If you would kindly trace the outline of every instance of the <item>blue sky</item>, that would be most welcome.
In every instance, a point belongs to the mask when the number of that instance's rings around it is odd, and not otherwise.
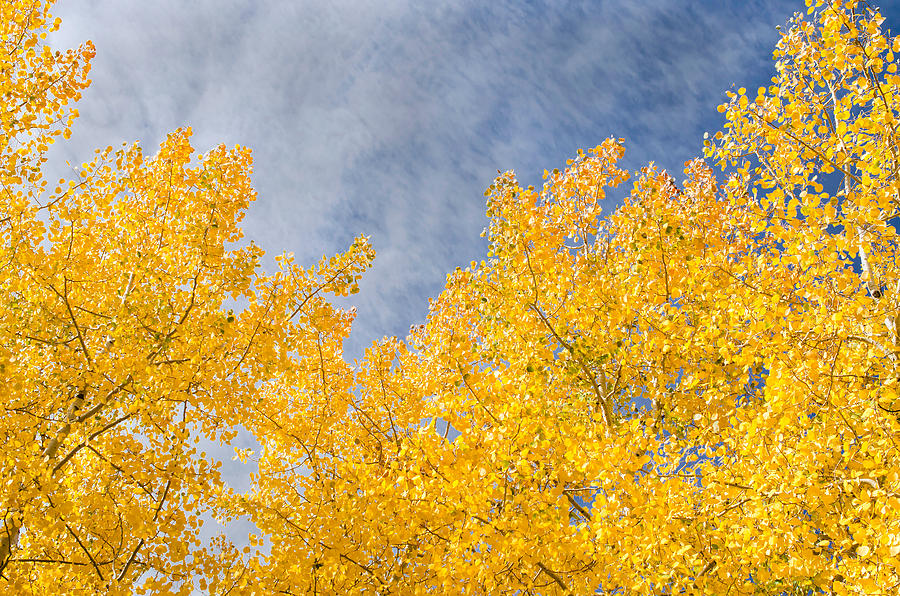
[[[272,256],[291,250],[302,263],[343,250],[358,233],[370,235],[379,257],[353,301],[360,311],[349,350],[354,356],[372,340],[389,333],[404,336],[410,325],[423,321],[429,296],[438,294],[449,270],[484,256],[484,191],[499,170],[515,169],[523,183],[539,183],[542,169],[562,166],[579,148],[592,147],[611,135],[626,138],[627,164],[633,168],[652,160],[673,171],[699,152],[703,131],[717,131],[722,118],[715,108],[732,84],[754,88],[771,76],[776,30],[803,2],[782,0],[685,2],[656,0],[596,2],[475,2],[195,0],[191,1],[62,0],[55,10],[64,25],[54,44],[67,47],[91,38],[97,47],[91,85],[80,105],[81,118],[71,141],[55,150],[50,164],[88,160],[93,148],[138,140],[151,151],[174,127],[193,125],[195,144],[202,152],[220,142],[247,145],[255,151],[255,184],[260,194],[245,220],[245,231]]]

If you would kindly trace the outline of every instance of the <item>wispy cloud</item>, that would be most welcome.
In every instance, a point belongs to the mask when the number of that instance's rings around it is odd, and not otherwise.
[[[524,183],[538,183],[541,169],[560,165],[580,147],[594,146],[609,135],[625,136],[629,147],[628,164],[634,168],[652,159],[673,170],[698,152],[701,133],[719,126],[714,106],[733,82],[756,86],[767,79],[776,26],[803,4],[795,1],[725,2],[385,2],[176,1],[66,0],[56,10],[65,22],[59,43],[71,45],[90,37],[98,47],[93,87],[86,93],[76,136],[56,154],[81,162],[93,147],[138,140],[150,148],[176,126],[192,125],[201,150],[220,142],[245,144],[255,149],[255,181],[261,197],[245,221],[247,232],[273,254],[291,250],[304,262],[342,249],[359,233],[370,234],[380,257],[354,300],[360,311],[352,352],[383,334],[401,334],[424,317],[428,296],[438,293],[448,270],[482,256],[483,191],[498,170],[516,169]]]

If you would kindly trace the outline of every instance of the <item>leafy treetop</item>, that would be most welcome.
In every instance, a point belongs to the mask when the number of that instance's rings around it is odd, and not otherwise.
[[[4,22],[3,183],[0,218],[0,375],[8,392],[0,430],[7,445],[0,480],[2,580],[17,591],[276,593],[664,593],[893,594],[900,585],[900,495],[897,311],[900,306],[897,243],[900,93],[899,40],[883,33],[881,15],[863,3],[809,1],[775,49],[777,75],[754,96],[740,87],[721,108],[727,124],[705,144],[705,156],[727,170],[723,177],[700,159],[686,163],[682,183],[652,165],[632,174],[620,168],[624,141],[610,138],[546,175],[543,189],[523,188],[509,171],[487,188],[489,255],[449,276],[427,319],[406,338],[377,341],[354,366],[340,352],[354,315],[330,305],[326,296],[351,293],[374,254],[363,237],[341,254],[305,269],[285,255],[272,275],[259,271],[260,248],[241,245],[240,219],[252,199],[249,151],[239,147],[193,156],[189,130],[175,131],[148,160],[137,147],[101,150],[76,179],[51,191],[39,171],[49,141],[68,130],[71,100],[85,87],[91,46],[63,55],[43,50],[41,34],[54,27],[43,4],[16,2]],[[214,461],[194,446],[199,437],[228,442],[240,426],[258,437],[258,451],[237,453],[259,465],[247,494],[228,489]],[[243,553],[222,537],[204,544],[198,528],[210,513],[224,521],[247,515],[259,530]],[[624,204],[607,217],[600,212],[606,192],[633,180]]]

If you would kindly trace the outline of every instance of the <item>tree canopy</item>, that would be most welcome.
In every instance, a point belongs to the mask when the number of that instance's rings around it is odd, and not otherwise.
[[[53,51],[44,38],[58,27],[47,2],[16,0],[0,6],[0,381],[3,385],[0,574],[4,589],[17,593],[556,594],[894,594],[900,587],[900,411],[897,322],[900,294],[896,224],[900,215],[900,38],[887,35],[878,11],[857,1],[807,1],[808,12],[796,14],[773,53],[777,72],[767,87],[729,91],[724,128],[705,141],[704,155],[685,164],[682,182],[652,164],[634,173],[620,167],[625,141],[611,137],[545,176],[543,188],[523,187],[509,171],[487,189],[488,255],[449,275],[425,322],[404,339],[385,338],[352,363],[341,352],[355,314],[328,301],[353,292],[375,253],[362,235],[343,253],[305,267],[282,255],[273,274],[260,269],[261,248],[243,241],[239,223],[253,200],[250,150],[237,146],[195,155],[189,129],[172,132],[151,158],[138,145],[101,149],[73,180],[47,181],[43,174],[49,144],[69,134],[94,52],[90,42],[67,52]],[[241,428],[253,434],[260,448],[236,454],[258,464],[249,492],[228,489],[216,460],[200,450],[206,441],[229,443]],[[223,537],[205,541],[200,528],[210,517],[226,522],[245,516],[259,529],[243,551]],[[623,204],[607,216],[601,212],[607,192],[632,181]]]

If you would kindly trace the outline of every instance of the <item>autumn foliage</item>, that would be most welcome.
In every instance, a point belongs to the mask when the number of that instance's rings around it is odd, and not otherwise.
[[[72,181],[46,181],[42,172],[49,144],[70,131],[79,94],[87,87],[92,45],[64,53],[50,50],[43,38],[57,27],[43,1],[3,4],[0,93],[0,382],[2,388],[0,491],[0,586],[11,593],[564,594],[895,594],[900,587],[900,341],[897,334],[900,284],[896,227],[900,216],[900,38],[889,37],[876,10],[855,1],[812,2],[794,18],[775,50],[776,75],[767,87],[729,92],[724,129],[705,141],[704,158],[686,163],[682,182],[651,165],[634,174],[622,169],[623,141],[610,138],[546,175],[543,188],[524,187],[508,172],[488,187],[488,256],[450,275],[426,320],[406,338],[377,341],[357,363],[341,354],[354,314],[327,301],[352,292],[375,254],[362,236],[346,252],[305,268],[283,255],[274,274],[260,270],[261,248],[243,242],[239,222],[254,197],[249,150],[239,147],[195,155],[188,130],[175,131],[150,158],[137,146],[100,150]],[[248,493],[231,491],[202,444],[231,441],[240,428],[254,434],[260,448],[236,454],[259,465]],[[247,516],[258,530],[243,551],[223,537],[206,540],[200,526],[212,517],[224,522]],[[631,183],[623,204],[609,215],[601,214],[607,191]]]

